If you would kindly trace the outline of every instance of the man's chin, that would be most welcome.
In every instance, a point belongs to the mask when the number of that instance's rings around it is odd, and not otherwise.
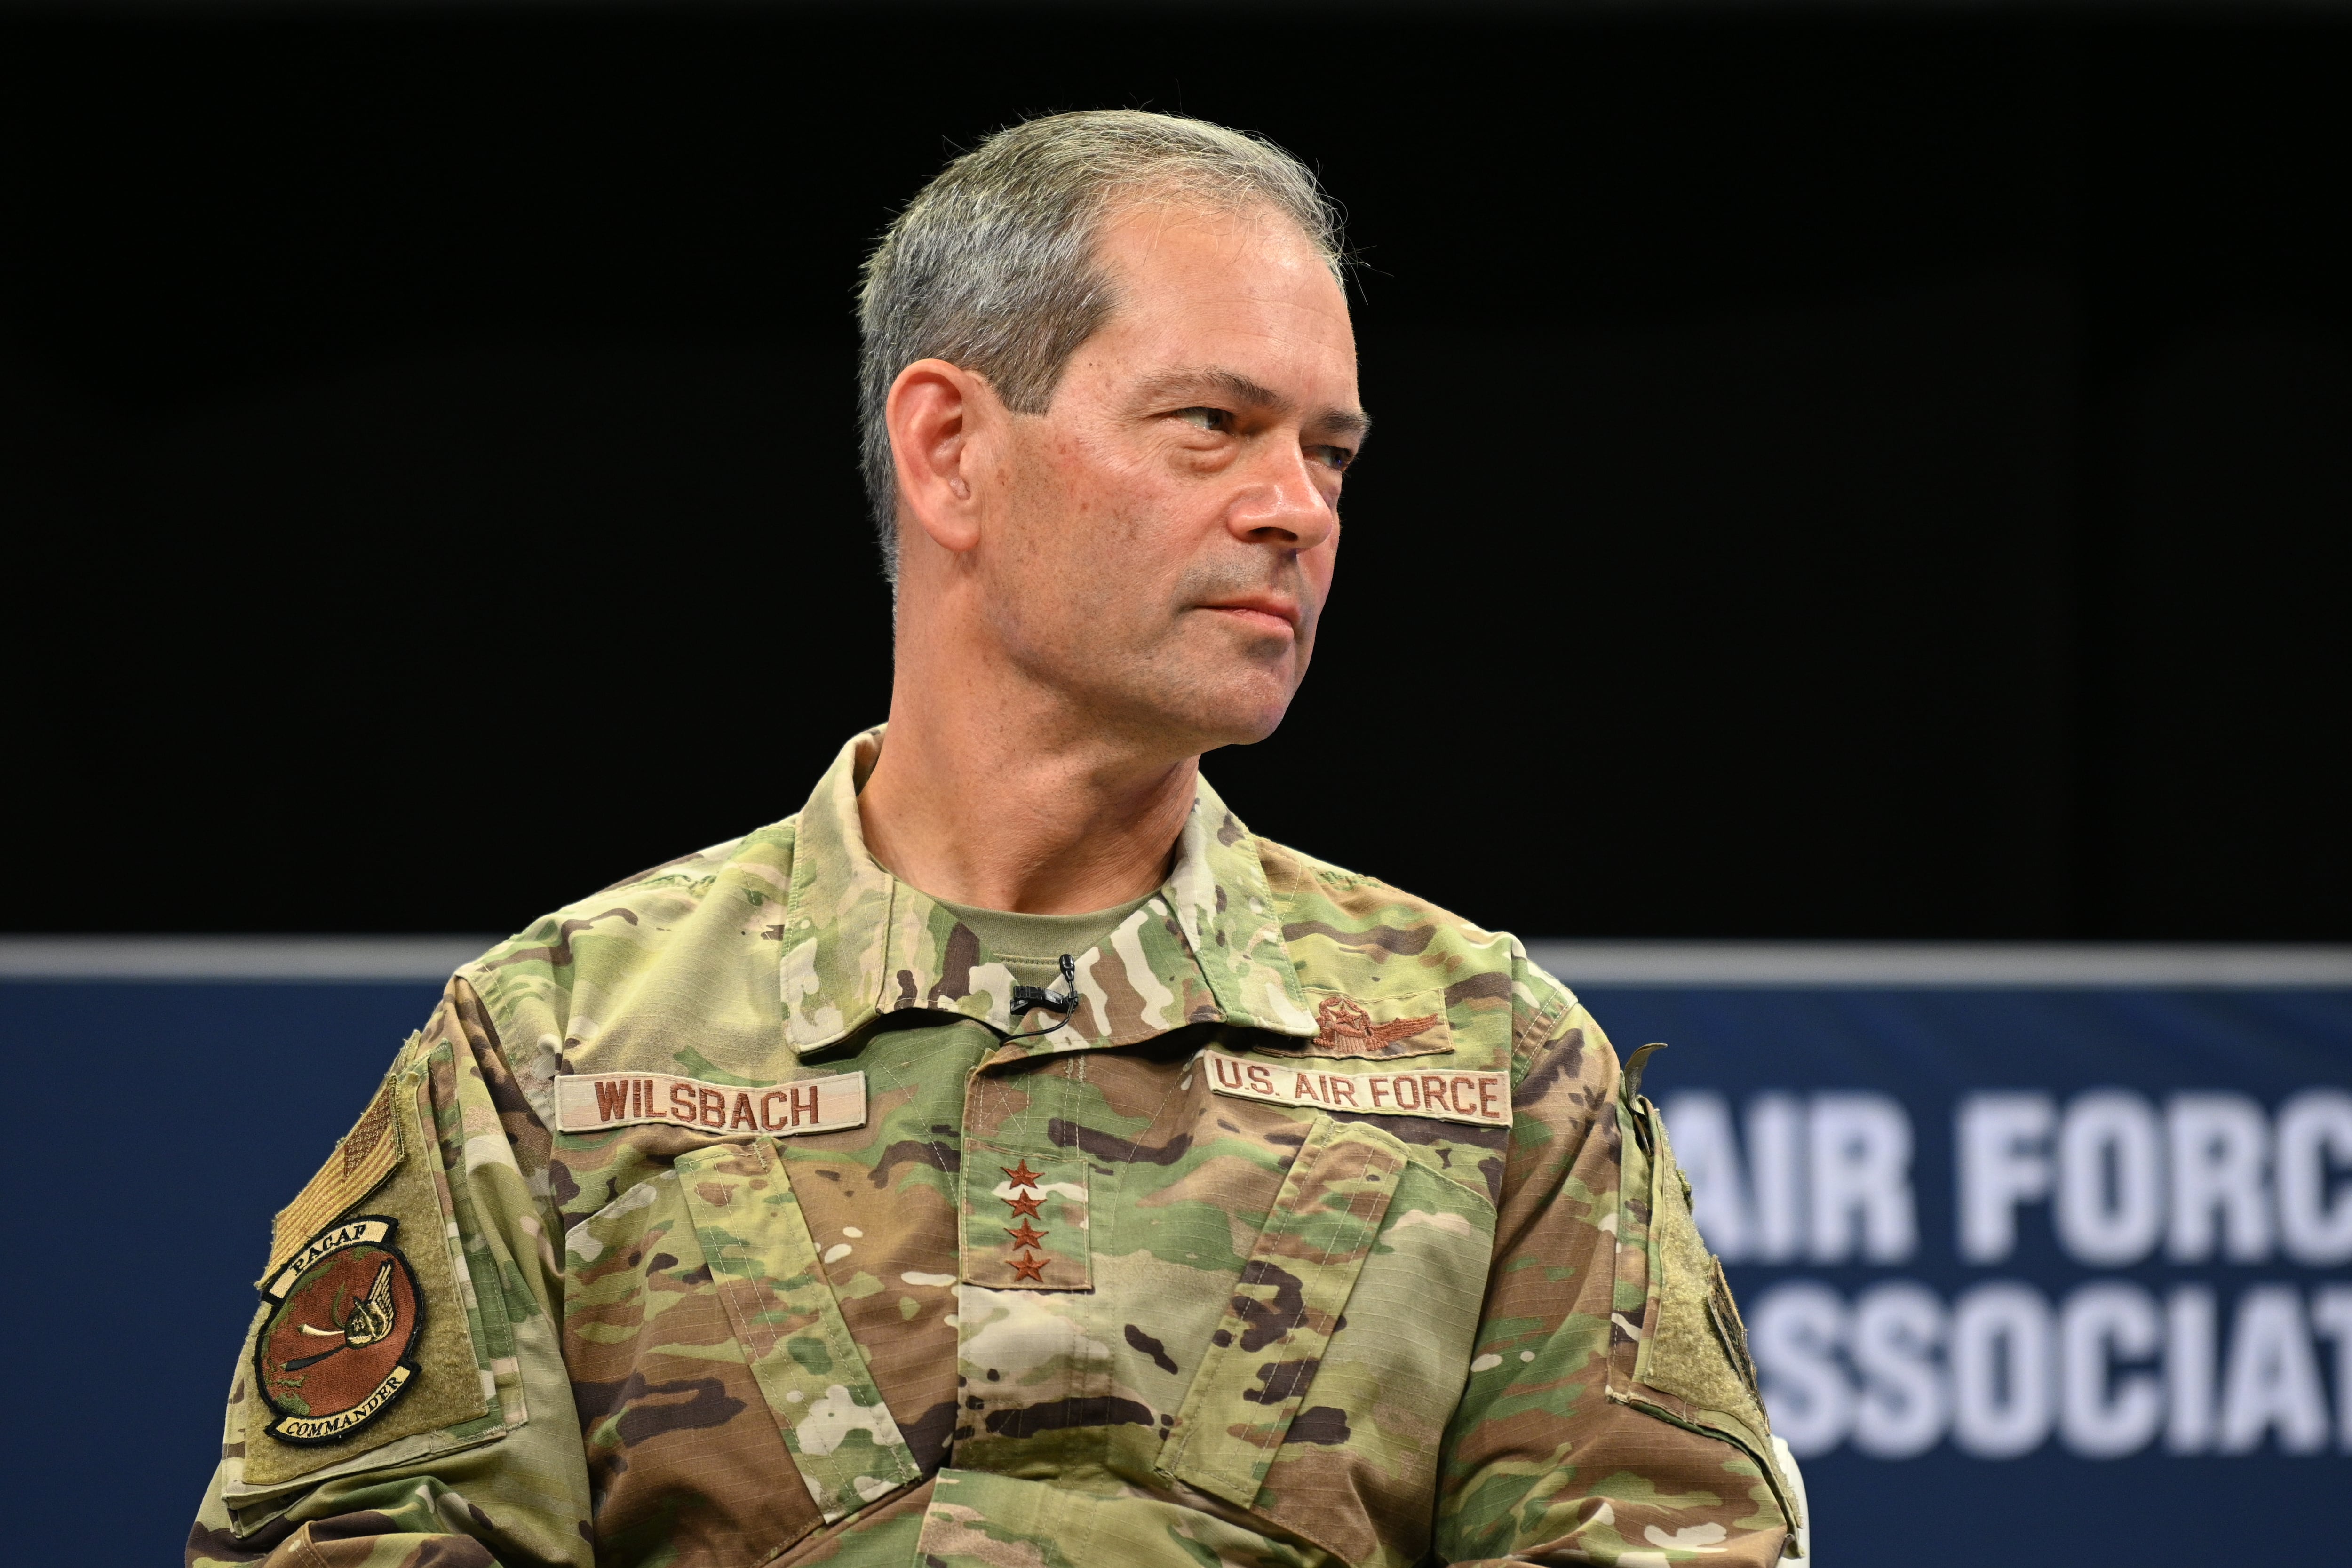
[[[1122,731],[1151,750],[1164,750],[1170,754],[1196,754],[1229,746],[1251,744],[1273,735],[1285,716],[1297,686],[1287,660],[1265,663],[1220,660],[1166,660],[1149,667],[1130,667],[1120,679],[1097,686],[1094,708],[1098,722]]]
[[[1203,741],[1197,750],[1205,752],[1230,746],[1255,744],[1274,735],[1286,713],[1288,700],[1286,695],[1277,701],[1264,701],[1220,706],[1215,711],[1192,714],[1188,727]]]

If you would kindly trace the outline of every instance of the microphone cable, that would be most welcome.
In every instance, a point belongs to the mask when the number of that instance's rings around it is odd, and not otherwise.
[[[1062,1015],[1049,1026],[1007,1035],[1004,1043],[1048,1035],[1066,1026],[1077,1002],[1073,955],[1066,952],[1059,956],[1058,966],[1065,989],[1060,994],[1044,987],[1017,984],[1013,984],[1011,1015],[1017,1020],[1038,1009]]]

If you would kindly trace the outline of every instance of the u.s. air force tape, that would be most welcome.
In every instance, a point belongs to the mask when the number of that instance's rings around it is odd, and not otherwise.
[[[1238,1058],[1209,1050],[1202,1056],[1213,1088],[1217,1093],[1286,1105],[1378,1115],[1406,1115],[1493,1126],[1510,1126],[1512,1120],[1508,1075],[1503,1072],[1462,1070],[1330,1071]]]
[[[861,1126],[866,1118],[865,1073],[859,1071],[767,1087],[730,1086],[674,1075],[637,1073],[587,1074],[560,1077],[555,1081],[557,1130],[567,1132],[593,1131],[635,1123],[667,1122],[715,1133],[806,1134]]]

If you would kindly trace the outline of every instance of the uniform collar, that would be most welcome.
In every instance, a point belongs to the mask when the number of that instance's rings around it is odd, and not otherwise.
[[[798,818],[781,959],[787,1042],[803,1057],[837,1046],[880,1015],[915,1009],[960,1014],[1010,1034],[1050,1023],[1052,1015],[1033,1013],[1018,1023],[1010,1013],[1012,974],[979,949],[974,934],[937,901],[890,875],[866,850],[856,799],[879,756],[885,731],[878,726],[851,740],[821,779]],[[1190,1023],[1223,1023],[1307,1037],[1316,1034],[1255,845],[1241,823],[1203,779],[1198,784],[1167,882],[1107,941],[1077,962],[1078,1004],[1066,1026],[1021,1044],[1037,1053],[1127,1045]]]

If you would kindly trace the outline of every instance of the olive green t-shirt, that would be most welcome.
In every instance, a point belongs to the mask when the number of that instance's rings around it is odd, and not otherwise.
[[[1155,895],[1150,892],[1119,906],[1097,911],[1061,915],[1025,914],[973,908],[933,898],[973,932],[984,955],[1004,963],[1017,983],[1057,991],[1062,984],[1057,963],[1063,953],[1077,959],[1104,942],[1137,910]]]

